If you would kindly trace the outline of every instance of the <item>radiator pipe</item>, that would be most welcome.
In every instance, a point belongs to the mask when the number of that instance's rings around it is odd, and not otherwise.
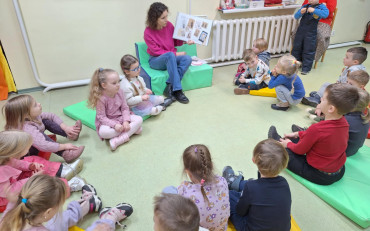
[[[22,14],[20,9],[18,0],[13,0],[13,3],[18,21],[19,22],[22,34],[25,44],[27,52],[31,66],[34,76],[34,77],[39,84],[46,88],[42,91],[45,93],[50,90],[53,89],[68,87],[85,85],[89,84],[90,80],[91,79],[87,79],[79,80],[62,82],[49,84],[42,81],[39,77],[35,61],[30,44],[28,36],[26,31]]]

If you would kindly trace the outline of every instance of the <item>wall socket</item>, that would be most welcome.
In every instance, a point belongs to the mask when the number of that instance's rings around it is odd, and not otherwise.
[[[331,37],[335,36],[335,30],[332,30],[331,33]]]

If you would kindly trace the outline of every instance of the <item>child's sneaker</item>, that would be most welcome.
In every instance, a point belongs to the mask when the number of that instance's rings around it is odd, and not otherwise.
[[[140,135],[142,132],[142,127],[140,127],[135,133],[136,135]]]
[[[316,122],[320,122],[320,121],[324,120],[324,117],[319,116],[315,115],[309,115],[309,118],[314,121]]]
[[[87,200],[91,195],[97,195],[97,191],[96,191],[95,187],[90,184],[85,184],[84,186],[83,184],[82,190],[82,194],[81,199]]]
[[[76,176],[74,177],[70,180],[68,182],[69,188],[70,186],[70,191],[73,192],[81,191],[84,185],[86,185],[86,183],[85,179],[84,179],[80,177]]]
[[[313,97],[303,97],[301,102],[302,104],[311,106],[316,108],[317,106],[320,102],[317,98]]]
[[[243,88],[235,88],[234,91],[235,96],[236,95],[240,95],[249,94],[249,89]]]
[[[224,177],[227,182],[229,190],[239,191],[239,185],[240,183],[244,178],[241,172],[240,171],[238,176],[235,175],[235,174],[232,168],[233,167],[227,166],[223,169],[222,173],[223,179]]]
[[[102,202],[100,198],[96,195],[90,195],[90,198],[86,198],[85,200],[89,203],[89,213],[98,212],[100,209],[101,211],[102,206]]]
[[[293,124],[291,127],[292,132],[297,132],[307,130],[307,128],[303,128],[297,125]]]
[[[108,207],[104,208],[100,211],[99,216],[101,219],[107,219],[111,220],[119,225],[123,227],[127,227],[118,222],[128,217],[133,213],[133,209],[131,205],[126,203],[121,203],[112,208],[110,207]]]
[[[271,126],[269,129],[268,133],[268,137],[269,139],[273,139],[279,141],[280,141],[281,136],[278,134],[275,126]]]
[[[158,106],[153,107],[151,111],[151,115],[157,115],[161,113],[163,109],[163,106],[158,105]]]
[[[308,108],[307,107],[306,112],[313,115],[316,115],[315,111],[317,110],[314,108]]]
[[[80,146],[76,149],[71,149],[63,151],[62,156],[64,160],[68,163],[70,163],[72,162],[81,156],[81,155],[84,150],[85,146]]]
[[[74,163],[69,164],[65,163],[62,163],[62,171],[60,177],[65,179],[68,180],[73,179],[71,178],[75,176],[82,170],[83,166],[83,161],[82,159],[78,159],[73,162]]]

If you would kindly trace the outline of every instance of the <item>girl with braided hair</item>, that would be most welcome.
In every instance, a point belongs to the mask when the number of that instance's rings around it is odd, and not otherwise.
[[[226,180],[222,177],[214,174],[213,169],[213,165],[210,153],[207,147],[201,144],[195,144],[186,148],[183,154],[184,173],[187,174],[191,181],[185,181],[177,188],[178,194],[190,199],[194,201],[198,208],[200,213],[200,226],[208,229],[211,231],[223,231],[227,229],[227,222],[230,215],[229,195],[228,186]]]

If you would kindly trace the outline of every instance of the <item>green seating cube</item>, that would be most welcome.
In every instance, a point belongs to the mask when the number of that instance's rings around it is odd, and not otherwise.
[[[152,69],[149,65],[148,61],[150,56],[147,52],[147,46],[145,42],[135,42],[136,54],[139,60],[141,67],[141,72],[140,74],[144,79],[148,88],[149,86],[153,92],[157,95],[162,95],[163,91],[166,86],[166,81],[169,76],[167,70],[158,70]],[[212,84],[213,68],[207,64],[204,64],[200,66],[190,66],[183,78],[181,83],[184,91],[211,86]],[[179,52],[184,51],[191,56],[197,56],[196,45],[189,45],[185,44],[177,48]]]

